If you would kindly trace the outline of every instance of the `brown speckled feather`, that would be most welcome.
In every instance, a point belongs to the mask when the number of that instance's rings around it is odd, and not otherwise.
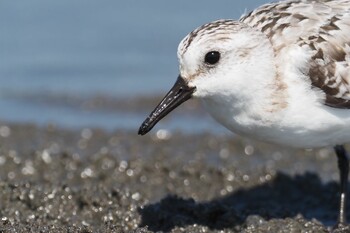
[[[310,78],[313,87],[321,89],[325,95],[325,104],[337,108],[350,108],[350,0],[328,0],[320,1],[301,0],[297,1],[289,1],[267,4],[257,9],[242,17],[240,21],[258,29],[267,35],[274,47],[277,56],[285,47],[296,44],[303,48],[306,52],[310,54],[309,65],[306,73]]]

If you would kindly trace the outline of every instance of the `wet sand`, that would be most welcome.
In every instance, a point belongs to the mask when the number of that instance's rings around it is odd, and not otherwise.
[[[139,136],[133,131],[121,131],[107,132],[97,129],[67,130],[53,126],[39,127],[28,125],[11,124],[2,122],[0,126],[0,214],[0,232],[212,232],[327,232],[336,221],[338,206],[338,174],[335,155],[331,149],[311,150],[296,150],[255,142],[232,135],[216,135],[208,133],[188,134],[159,130],[143,137]]]

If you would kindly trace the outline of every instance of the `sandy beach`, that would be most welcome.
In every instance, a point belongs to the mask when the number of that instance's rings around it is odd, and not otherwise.
[[[202,232],[326,232],[336,223],[338,204],[338,192],[336,159],[331,149],[311,150],[293,150],[255,142],[232,135],[216,135],[208,133],[188,134],[159,130],[143,137],[139,136],[132,130],[108,132],[99,129],[87,128],[79,130],[68,130],[51,125],[44,127],[22,124],[12,124],[1,122],[0,127],[0,169],[1,211],[0,232]]]

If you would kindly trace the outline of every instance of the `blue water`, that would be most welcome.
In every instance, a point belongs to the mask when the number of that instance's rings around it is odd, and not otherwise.
[[[52,123],[67,127],[78,127],[95,126],[107,129],[134,128],[141,122],[147,113],[117,112],[92,112],[58,106],[51,104],[46,106],[30,100],[30,96],[43,93],[65,96],[87,96],[104,95],[119,98],[165,93],[174,82],[178,72],[176,53],[178,43],[186,34],[201,24],[220,18],[231,18],[236,19],[246,11],[269,1],[263,0],[254,0],[238,1],[232,0],[212,1],[204,0],[195,2],[186,0],[170,1],[156,0],[144,1],[80,0],[61,0],[57,1],[43,0],[20,1],[10,0],[2,0],[0,6],[0,120],[10,121],[43,125]],[[171,122],[174,128],[181,127],[192,130],[210,129],[213,122],[205,117],[202,123],[192,124],[196,119],[186,119],[189,123]],[[26,96],[26,101],[22,101],[18,96]]]

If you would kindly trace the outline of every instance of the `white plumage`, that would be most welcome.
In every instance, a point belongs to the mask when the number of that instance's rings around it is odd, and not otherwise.
[[[240,134],[269,142],[304,148],[320,147],[344,143],[350,141],[350,102],[350,63],[349,59],[350,29],[350,0],[339,0],[337,1],[291,1],[267,4],[242,17],[240,21],[222,20],[207,24],[189,34],[179,45],[178,53],[180,64],[180,73],[190,86],[197,87],[193,95],[201,99],[213,117],[229,129]],[[210,50],[218,50],[222,55],[220,62],[214,67],[203,66],[203,56]]]

